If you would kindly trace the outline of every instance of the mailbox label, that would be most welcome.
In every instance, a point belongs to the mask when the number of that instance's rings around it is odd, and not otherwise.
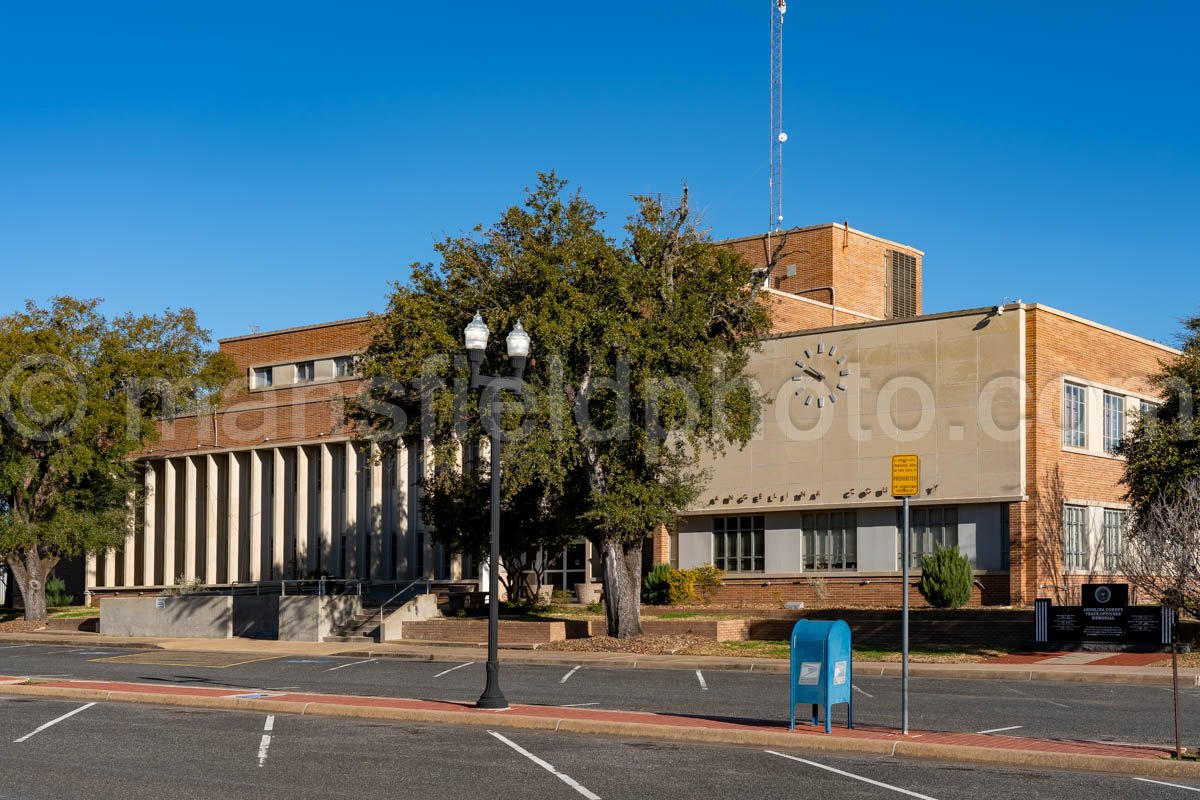
[[[802,662],[799,676],[797,681],[798,685],[818,685],[820,677],[821,662]]]
[[[834,685],[842,685],[846,683],[847,669],[847,661],[837,661],[834,665]]]

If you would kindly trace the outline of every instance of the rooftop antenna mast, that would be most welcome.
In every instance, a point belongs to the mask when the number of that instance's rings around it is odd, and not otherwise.
[[[788,138],[782,127],[783,58],[783,26],[786,9],[786,0],[772,0],[770,44],[770,179],[770,220],[768,231],[780,231],[783,227],[782,196],[782,147]]]

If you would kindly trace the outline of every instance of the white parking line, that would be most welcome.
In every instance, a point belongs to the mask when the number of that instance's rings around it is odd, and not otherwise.
[[[44,730],[77,714],[95,705],[95,701],[86,704],[67,713],[40,726],[31,732],[15,740],[14,743],[22,743]]]
[[[565,684],[570,677],[577,671],[581,668],[582,665],[578,665],[573,668],[560,679],[560,684]]]
[[[701,689],[707,691],[708,689],[706,682],[702,674],[701,670],[697,669],[695,673],[698,679]]]
[[[852,684],[852,690],[857,692],[869,698],[875,699],[875,696],[871,694],[866,692],[857,686]]]
[[[0,646],[0,649],[11,649],[26,648],[34,645],[29,644],[17,644],[19,645],[14,645]]]
[[[1012,726],[1004,727],[979,731],[978,730],[977,734],[988,734],[1001,732],[1015,730],[1019,729],[1024,726]]]
[[[515,751],[532,761],[536,764],[557,777],[581,795],[590,800],[601,800],[601,798],[580,784],[568,775],[559,771],[549,763],[531,753],[504,736],[494,731],[489,731],[489,734],[501,741]]]
[[[334,671],[348,667],[362,664],[371,663],[379,659],[368,659],[366,660],[358,661],[344,664],[327,669],[326,671]]]
[[[1154,780],[1142,778],[1133,778],[1133,780],[1138,781],[1177,788],[1195,792],[1200,792],[1200,788]]]
[[[472,665],[477,662],[468,662],[442,671],[433,676],[435,678],[439,678],[449,673]]]
[[[774,751],[766,750],[767,753],[818,768],[869,784],[894,791],[921,800],[936,800],[935,798],[904,789],[818,763],[804,759]]]
[[[1071,706],[1054,701],[1045,699],[1040,699],[1041,702],[1062,708],[1067,709]]]
[[[258,767],[264,767],[268,756],[268,752],[272,736],[268,733],[264,733],[261,737],[258,754]],[[268,715],[264,725],[264,731],[269,732],[273,730],[274,720],[274,715]]]

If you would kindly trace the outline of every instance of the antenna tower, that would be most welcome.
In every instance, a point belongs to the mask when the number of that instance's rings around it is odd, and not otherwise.
[[[772,0],[770,44],[770,178],[770,218],[768,232],[783,230],[782,195],[782,146],[788,140],[782,126],[783,58],[783,24],[786,11],[786,0]]]

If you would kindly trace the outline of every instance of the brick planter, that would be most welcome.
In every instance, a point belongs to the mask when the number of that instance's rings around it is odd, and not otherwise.
[[[487,621],[478,619],[441,619],[427,621],[405,622],[402,627],[402,640],[407,641],[429,641],[475,643],[487,642]],[[500,620],[498,630],[501,644],[542,644],[566,639],[566,624],[561,621],[540,622],[516,620]]]

